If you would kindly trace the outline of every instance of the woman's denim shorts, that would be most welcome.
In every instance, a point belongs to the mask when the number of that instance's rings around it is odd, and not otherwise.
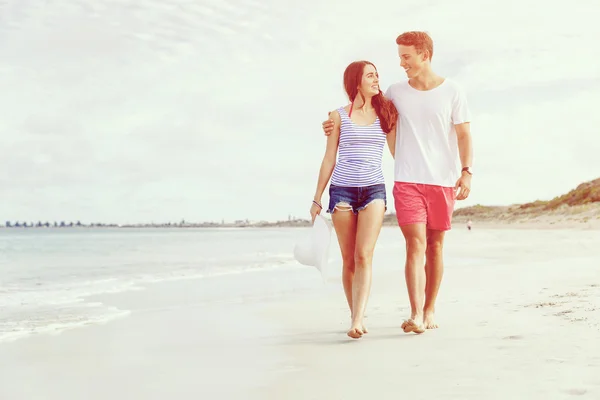
[[[338,205],[342,205],[337,209],[348,209],[348,206],[354,214],[358,214],[359,211],[364,209],[374,200],[380,199],[384,201],[385,208],[387,211],[387,201],[385,183],[361,187],[347,187],[330,185],[329,190],[329,205],[327,213],[333,213]]]

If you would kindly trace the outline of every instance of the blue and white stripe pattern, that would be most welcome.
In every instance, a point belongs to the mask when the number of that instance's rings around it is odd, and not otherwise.
[[[338,158],[331,179],[331,184],[336,186],[353,187],[361,187],[385,183],[382,168],[383,149],[386,142],[386,135],[381,128],[378,117],[372,125],[364,126],[355,124],[350,118],[345,109],[342,107],[338,109],[341,119],[340,134],[338,152]]]

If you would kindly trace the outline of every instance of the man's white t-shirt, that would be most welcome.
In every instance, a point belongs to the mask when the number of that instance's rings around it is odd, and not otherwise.
[[[390,86],[384,95],[392,100],[399,113],[399,122],[396,129],[395,164],[394,181],[427,184],[448,187],[454,187],[460,175],[461,168],[456,133],[454,125],[469,122],[471,117],[465,94],[457,83],[447,78],[442,84],[433,89],[425,91],[418,90],[409,85],[408,81],[399,82]]]

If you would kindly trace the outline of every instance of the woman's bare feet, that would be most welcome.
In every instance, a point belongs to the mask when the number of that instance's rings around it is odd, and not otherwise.
[[[362,324],[362,328],[358,330],[363,334],[367,334],[368,332],[368,331],[364,324]],[[351,313],[350,319],[352,322],[352,315]],[[349,330],[348,332],[350,332]]]
[[[352,327],[347,333],[348,336],[352,338],[357,339],[361,338],[364,333],[362,330],[363,329]]]
[[[409,333],[413,332],[419,334],[425,332],[425,327],[423,323],[423,317],[420,315],[414,315],[409,319],[404,321],[401,327],[405,333]]]

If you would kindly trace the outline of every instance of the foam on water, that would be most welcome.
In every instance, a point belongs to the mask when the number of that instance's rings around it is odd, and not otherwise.
[[[76,327],[91,324],[104,323],[116,318],[128,315],[129,311],[106,306],[99,302],[89,303],[86,298],[94,295],[143,290],[145,284],[183,280],[191,280],[273,270],[286,266],[285,262],[277,265],[253,266],[212,273],[187,273],[183,271],[178,273],[168,273],[152,275],[141,275],[121,281],[116,278],[107,280],[76,282],[69,284],[55,284],[43,289],[27,288],[17,286],[5,287],[0,292],[0,342],[38,333],[57,332]],[[298,267],[290,265],[288,267],[293,269]]]
[[[14,308],[3,309],[2,317],[0,317],[0,342],[11,341],[33,334],[48,333],[57,334],[65,330],[93,324],[105,323],[117,318],[129,315],[129,311],[106,306],[101,303],[80,303],[76,301],[58,307],[53,304]]]

